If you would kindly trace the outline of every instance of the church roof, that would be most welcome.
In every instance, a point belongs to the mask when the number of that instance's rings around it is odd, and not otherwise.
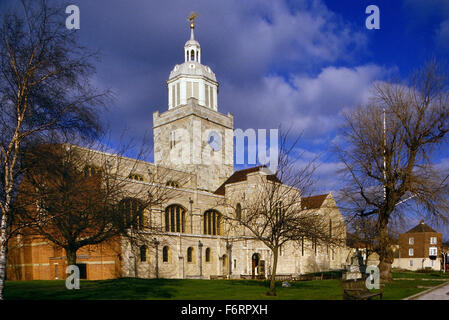
[[[200,63],[195,61],[188,61],[181,64],[176,65],[170,73],[169,77],[169,81],[174,78],[180,75],[194,76],[196,77],[201,76],[216,82],[216,77],[214,73],[211,68]]]
[[[253,167],[236,171],[213,193],[220,195],[225,195],[225,187],[228,183],[229,184],[235,183],[248,180],[247,179],[247,175],[251,173],[257,172],[261,170],[261,168],[263,168],[266,166],[255,166],[257,167]],[[267,179],[272,181],[281,182],[274,174],[272,174],[267,176]]]
[[[302,198],[301,205],[303,210],[304,209],[317,209],[321,208],[322,205],[329,194],[321,194],[323,195],[318,195],[307,197]]]
[[[436,231],[426,224],[425,224],[423,220],[421,220],[420,224],[419,224],[413,228],[406,232],[407,233],[411,233],[428,232],[432,232],[436,233]]]

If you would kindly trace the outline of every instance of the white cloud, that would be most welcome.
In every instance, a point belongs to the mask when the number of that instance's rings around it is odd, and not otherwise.
[[[320,89],[319,83],[304,83],[311,78],[300,75],[303,71],[315,72],[325,65],[352,60],[366,44],[366,37],[333,12],[321,0],[301,0],[294,3],[294,8],[285,1],[255,0],[250,2],[235,0],[224,1],[194,0],[187,2],[181,0],[125,4],[120,0],[109,0],[107,6],[101,1],[78,0],[83,16],[80,37],[87,45],[102,52],[103,60],[98,65],[98,81],[103,86],[112,89],[117,95],[116,103],[105,117],[119,133],[122,126],[130,128],[133,135],[138,136],[151,128],[152,113],[157,110],[162,113],[167,110],[166,80],[174,64],[183,62],[183,46],[189,35],[188,25],[185,20],[191,10],[200,12],[194,34],[201,44],[203,63],[212,67],[220,84],[219,112],[233,112],[240,127],[275,128],[281,122],[293,119],[292,124],[301,130],[319,124],[323,128],[329,127],[333,121],[327,115],[319,113],[328,109],[323,98],[301,95],[295,85],[309,86],[305,90]],[[262,127],[259,120],[253,122],[253,117],[261,118],[268,113],[276,115]],[[331,76],[335,71],[329,70],[317,82],[327,82],[333,88]],[[285,80],[275,75],[290,73],[299,78]],[[302,107],[301,99],[307,100],[305,107],[317,109],[313,114]],[[322,101],[318,106],[314,101]]]
[[[316,178],[317,176],[317,181],[316,185],[317,191],[326,192],[339,190],[341,187],[341,182],[338,178],[338,171],[344,168],[343,163],[339,162],[320,162],[315,172]]]
[[[252,123],[255,127],[266,128],[276,127],[280,124],[287,129],[291,127],[296,132],[303,132],[307,137],[312,135],[316,138],[336,128],[340,120],[339,113],[345,108],[350,108],[368,101],[373,82],[380,79],[386,75],[388,71],[381,67],[373,65],[367,65],[353,68],[339,67],[325,67],[317,76],[312,77],[301,74],[294,74],[287,80],[278,76],[266,76],[258,83],[247,88],[240,88],[227,84],[226,89],[231,92],[235,110],[244,118],[246,123]]]
[[[273,66],[290,62],[308,66],[312,60],[316,64],[336,61],[340,59],[347,60],[354,56],[355,52],[366,45],[366,37],[361,33],[355,31],[319,1],[303,1],[301,7],[294,10],[289,9],[284,1],[261,0],[249,3],[235,2],[222,2],[222,7],[233,6],[233,15],[227,15],[223,18],[219,17],[217,23],[222,25],[223,29],[214,30],[214,33],[207,33],[202,41],[214,41],[214,52],[219,54],[212,57],[218,66],[224,66],[235,75],[246,80],[251,76],[262,76]],[[229,8],[220,8],[226,12]],[[212,17],[207,16],[204,20],[208,20]],[[205,58],[210,53],[205,53]]]

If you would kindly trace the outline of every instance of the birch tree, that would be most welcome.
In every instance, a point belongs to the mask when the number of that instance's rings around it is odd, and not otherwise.
[[[6,269],[7,242],[9,238],[12,214],[11,209],[22,174],[22,156],[26,147],[37,141],[45,140],[51,131],[74,132],[87,136],[95,136],[100,130],[96,106],[100,106],[107,93],[98,91],[90,85],[90,77],[95,70],[92,64],[93,55],[77,44],[76,33],[68,30],[64,27],[65,17],[63,8],[56,9],[49,6],[45,0],[33,1],[22,0],[19,6],[3,14],[0,26],[0,176],[0,297],[2,300]]]

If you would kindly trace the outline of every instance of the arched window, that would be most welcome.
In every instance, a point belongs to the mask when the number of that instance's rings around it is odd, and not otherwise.
[[[228,263],[228,257],[225,253],[222,257],[222,264],[223,268],[226,268]]]
[[[138,174],[131,174],[128,176],[128,180],[129,179],[140,181],[144,181],[144,179],[142,175]]]
[[[205,211],[204,216],[203,222],[204,228],[204,234],[213,235],[221,235],[221,214],[217,211],[212,209]]]
[[[166,182],[166,186],[172,187],[175,188],[180,188],[180,184],[176,181],[170,180]]]
[[[135,229],[142,230],[144,227],[144,223],[143,206],[141,201],[137,199],[133,198],[127,198],[120,201],[119,208],[123,218],[124,227],[127,228],[131,227]]]
[[[85,166],[83,172],[84,172],[84,176],[87,177],[97,176],[101,176],[102,172],[101,168],[94,166]]]
[[[144,245],[140,247],[140,261],[142,262],[146,262],[147,260],[147,246]]]
[[[241,219],[241,213],[242,209],[241,208],[241,204],[239,203],[237,203],[236,210],[236,217],[237,219]]]
[[[210,262],[211,254],[211,250],[210,248],[206,248],[205,255],[205,260],[206,262]]]
[[[191,61],[195,61],[195,51],[193,50],[191,50]]]
[[[187,262],[191,262],[189,263],[193,262],[193,248],[191,247],[190,246],[187,250]]]
[[[168,246],[164,246],[162,252],[163,258],[163,262],[168,262],[169,256],[169,248]]]
[[[185,233],[185,222],[186,210],[182,207],[178,205],[171,205],[165,209],[165,231],[168,232],[176,232]]]

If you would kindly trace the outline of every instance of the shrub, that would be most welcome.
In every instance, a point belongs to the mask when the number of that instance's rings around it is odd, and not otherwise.
[[[415,272],[422,273],[431,273],[435,271],[430,267],[427,267],[423,269],[419,269]]]

